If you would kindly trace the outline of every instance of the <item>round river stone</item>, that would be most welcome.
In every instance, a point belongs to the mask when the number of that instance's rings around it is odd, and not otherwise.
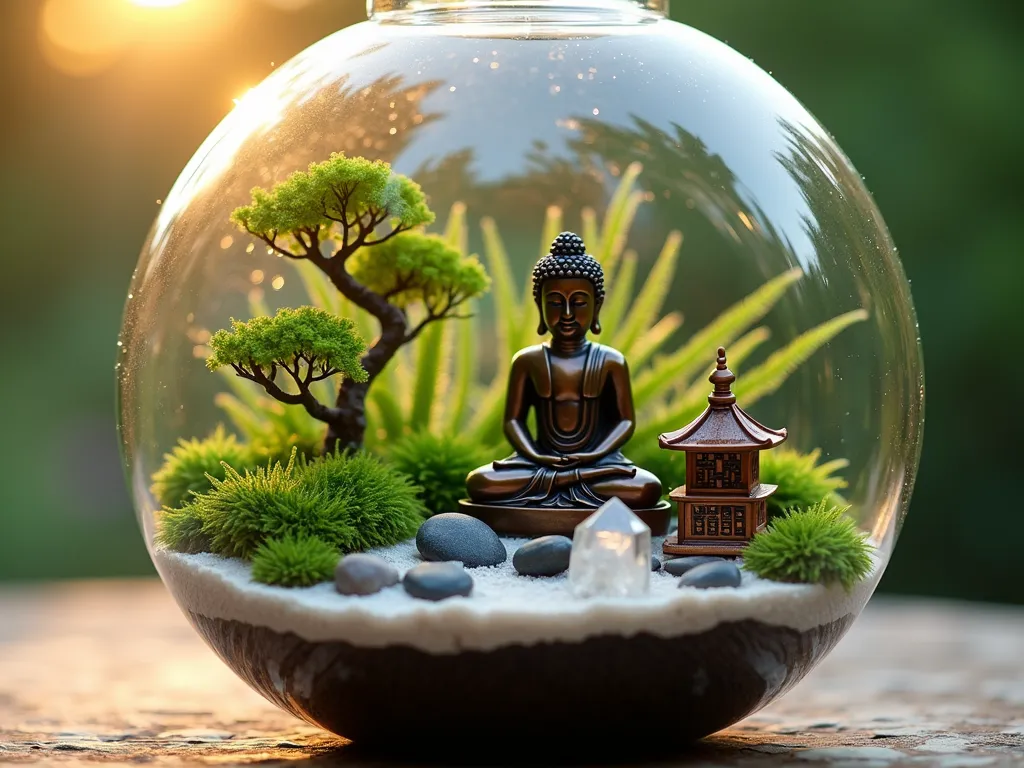
[[[387,587],[397,584],[400,580],[400,574],[396,568],[378,556],[362,553],[354,553],[341,558],[335,570],[335,583],[338,592],[345,595],[371,595]]]
[[[652,556],[651,561],[651,571],[654,572],[660,571],[662,568],[662,563],[660,559],[656,556]]]
[[[473,587],[473,579],[460,564],[449,562],[436,562],[432,563],[422,563],[407,571],[403,579],[403,585],[407,593],[416,598],[437,601],[456,596],[469,596]]]
[[[689,556],[685,557],[679,557],[667,560],[663,565],[665,572],[675,576],[680,576],[696,566],[714,562],[721,562],[725,559],[715,556]]]
[[[694,567],[684,573],[679,580],[679,587],[713,588],[724,587],[738,587],[741,583],[741,572],[735,564],[729,561],[722,560],[718,562],[708,562]]]
[[[467,568],[497,565],[506,561],[507,553],[497,534],[485,523],[478,519],[461,513],[442,513],[429,518],[420,527],[416,536],[417,548],[424,559],[430,561],[459,561]]]
[[[572,547],[572,540],[565,536],[559,535],[547,535],[532,540],[521,546],[513,555],[513,565],[518,574],[530,576],[555,576],[567,570],[569,566]]]

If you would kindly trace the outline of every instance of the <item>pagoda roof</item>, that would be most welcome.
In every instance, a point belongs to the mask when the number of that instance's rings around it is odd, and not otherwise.
[[[787,439],[787,429],[776,430],[765,426],[753,418],[737,405],[730,386],[736,377],[727,367],[724,347],[719,347],[716,369],[708,379],[716,387],[709,397],[709,406],[701,415],[682,428],[659,436],[659,445],[662,449],[687,451],[710,450],[758,450],[772,448]]]

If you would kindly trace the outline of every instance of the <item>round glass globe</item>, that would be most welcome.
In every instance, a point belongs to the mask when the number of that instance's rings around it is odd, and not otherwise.
[[[296,56],[246,95],[202,145],[167,196],[140,257],[127,300],[117,373],[123,450],[139,520],[158,571],[195,626],[236,672],[273,702],[345,736],[367,739],[467,722],[489,731],[522,732],[557,719],[560,729],[584,731],[609,708],[645,714],[622,724],[622,734],[671,732],[696,737],[729,725],[786,690],[831,648],[863,607],[888,561],[909,502],[919,455],[923,413],[923,367],[910,291],[886,227],[860,177],[824,128],[772,77],[722,43],[630,1],[378,4],[371,20],[335,33]],[[787,585],[786,598],[725,599],[712,620],[692,600],[717,600],[725,591],[671,595],[615,627],[580,609],[503,610],[498,582],[465,601],[416,602],[396,589],[375,624],[333,613],[346,599],[327,584],[304,590],[245,584],[247,564],[208,554],[181,555],[158,544],[162,504],[154,481],[178,441],[206,438],[223,423],[227,453],[263,439],[262,460],[317,449],[326,428],[297,405],[276,403],[255,383],[207,370],[211,334],[237,320],[310,304],[350,316],[370,344],[381,331],[368,315],[343,302],[311,261],[290,258],[232,222],[232,212],[250,202],[253,187],[269,188],[335,153],[382,161],[419,184],[436,219],[429,227],[463,255],[477,254],[490,279],[490,290],[405,344],[368,390],[364,446],[388,462],[388,448],[409,432],[451,435],[504,459],[501,412],[511,356],[542,339],[529,280],[532,267],[560,230],[576,231],[606,271],[600,341],[621,350],[629,366],[638,426],[624,452],[661,479],[666,493],[683,481],[682,455],[659,449],[657,435],[681,428],[704,410],[718,345],[726,347],[739,404],[767,426],[788,428],[787,444],[761,455],[764,482],[803,471],[810,490],[780,484],[780,504],[810,493],[837,494],[874,548],[872,572],[855,588]],[[648,708],[651,681],[671,673],[680,707]],[[424,712],[422,695],[448,691],[438,712]],[[425,316],[423,307],[408,306],[409,329]],[[194,489],[203,489],[205,465],[197,459]],[[491,601],[460,625],[476,599]],[[565,696],[545,695],[556,678]],[[416,617],[394,630],[405,609]],[[188,503],[186,488],[169,505]]]

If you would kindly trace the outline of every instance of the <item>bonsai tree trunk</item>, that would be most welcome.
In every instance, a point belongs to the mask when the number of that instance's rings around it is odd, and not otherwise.
[[[365,404],[369,387],[402,345],[412,339],[407,334],[407,322],[404,312],[381,296],[358,283],[344,270],[343,261],[321,265],[341,294],[375,317],[381,325],[381,335],[362,359],[362,365],[367,374],[366,381],[345,380],[339,388],[336,404],[340,417],[329,421],[324,447],[325,452],[339,450],[357,450],[362,447],[366,426],[366,411]]]
[[[366,427],[365,402],[370,382],[355,382],[347,380],[340,385],[337,401],[337,407],[344,415],[340,418],[329,422],[324,447],[326,453],[336,450],[357,450],[362,446]]]

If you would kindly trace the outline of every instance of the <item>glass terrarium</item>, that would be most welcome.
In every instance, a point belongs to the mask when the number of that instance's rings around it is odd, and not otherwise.
[[[769,75],[719,41],[665,18],[660,3],[623,0],[445,2],[377,0],[368,21],[334,33],[289,61],[245,96],[202,145],[167,196],[144,248],[128,295],[117,374],[124,456],[141,526],[158,571],[196,629],[235,671],[272,702],[344,736],[367,741],[457,727],[481,733],[586,732],[614,706],[618,737],[698,737],[727,726],[790,688],[835,644],[863,608],[885,568],[906,511],[918,461],[923,411],[923,369],[910,291],[885,225],[856,171],[821,125]],[[803,525],[836,548],[820,563],[785,541],[787,528]],[[651,707],[651,684],[669,675],[674,706]]]

